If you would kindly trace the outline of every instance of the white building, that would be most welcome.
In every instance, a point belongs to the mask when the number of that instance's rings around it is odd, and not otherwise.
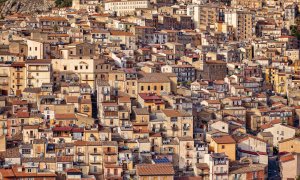
[[[150,6],[150,2],[147,0],[130,0],[126,1],[119,0],[115,1],[108,1],[104,3],[104,8],[105,12],[109,13],[110,12],[116,12],[118,16],[120,16],[130,14],[134,14],[135,10],[139,8],[149,8]]]
[[[267,145],[266,141],[251,135],[247,135],[247,136],[239,140],[238,139],[237,145],[238,153],[239,158],[247,157],[251,158],[253,162],[258,163],[264,164],[268,164],[268,160]]]
[[[286,125],[285,125],[278,123],[279,124],[275,124],[268,128],[264,129],[264,132],[268,132],[272,133],[273,137],[273,145],[276,146],[277,146],[279,141],[291,138],[293,138],[297,132],[297,128]]]

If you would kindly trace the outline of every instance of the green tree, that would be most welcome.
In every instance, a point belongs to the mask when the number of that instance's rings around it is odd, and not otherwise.
[[[293,25],[290,26],[291,35],[297,37],[299,40],[300,38],[300,32],[298,30],[297,26]]]
[[[55,2],[56,6],[61,8],[64,7],[68,7],[72,6],[72,0],[55,0]]]

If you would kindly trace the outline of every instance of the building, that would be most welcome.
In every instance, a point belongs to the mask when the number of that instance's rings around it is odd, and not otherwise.
[[[147,0],[133,0],[129,1],[105,1],[104,4],[104,8],[105,12],[114,12],[119,16],[128,15],[126,14],[131,14],[131,15],[135,13],[136,9],[145,8],[145,9],[150,7],[150,2]]]
[[[289,153],[280,157],[280,167],[281,177],[284,179],[293,179],[297,178],[300,174],[300,169],[298,165],[299,159],[299,154],[297,153]]]
[[[212,151],[215,153],[223,153],[227,156],[230,161],[235,161],[236,159],[236,150],[235,152],[236,146],[236,142],[230,135],[227,135],[223,136],[214,136],[211,138],[210,149]]]
[[[137,168],[137,178],[140,179],[149,179],[153,178],[160,179],[165,179],[169,180],[174,179],[174,176],[175,172],[171,164],[138,164],[136,170]]]

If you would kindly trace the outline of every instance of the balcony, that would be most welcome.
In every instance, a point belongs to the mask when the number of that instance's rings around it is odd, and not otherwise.
[[[108,151],[107,150],[103,152],[105,153],[103,154],[108,155],[116,155],[116,152],[112,150]]]
[[[0,82],[0,86],[7,86],[8,84],[8,82]]]
[[[103,174],[103,169],[99,168],[93,169],[95,168],[91,169],[93,168],[90,168],[89,174],[95,175],[99,175]],[[96,171],[95,172],[95,170],[96,170]]]
[[[72,152],[68,152],[68,151],[64,154],[69,155],[74,155],[74,153]]]
[[[218,172],[213,172],[217,175],[225,175],[229,173],[226,171],[220,171]]]
[[[193,171],[193,169],[192,164],[188,163],[186,163],[183,170],[186,171]]]
[[[88,108],[83,108],[83,112],[89,112],[91,110]]]
[[[111,159],[104,159],[104,162],[107,164],[115,164],[117,161],[118,160],[113,158]]]
[[[96,151],[97,152],[93,152],[89,154],[93,156],[100,155],[101,155],[101,153]]]
[[[172,126],[172,130],[174,131],[178,131],[179,130],[178,126]]]
[[[83,159],[79,159],[76,161],[74,162],[80,163],[84,163],[85,161]]]
[[[6,73],[0,73],[0,77],[8,77],[8,74]]]
[[[99,160],[93,160],[95,161],[91,161],[90,164],[101,164],[101,161]]]
[[[218,161],[214,161],[214,165],[226,165],[226,161],[224,160],[220,160]]]
[[[29,138],[36,138],[36,136],[31,134],[30,133]]]
[[[79,156],[84,156],[86,155],[82,152],[77,152],[76,154]]]
[[[19,80],[18,82],[17,80],[16,85],[19,86],[23,85]]]
[[[104,115],[106,118],[111,117],[118,117],[118,112],[116,111],[106,111],[105,110]]]
[[[13,127],[17,127],[21,125],[22,124],[16,123],[10,125]]]
[[[28,71],[31,72],[49,72],[49,70],[48,66],[46,67],[29,67]]]
[[[28,79],[32,79],[35,78],[31,75],[28,75],[27,78]]]
[[[183,126],[183,130],[187,131],[191,129],[190,128],[189,126]]]

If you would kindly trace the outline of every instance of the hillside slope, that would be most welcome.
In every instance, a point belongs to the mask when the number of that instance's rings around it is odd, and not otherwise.
[[[55,1],[53,0],[0,0],[0,15],[3,16],[14,13],[34,13],[47,11],[54,7],[55,7]]]

